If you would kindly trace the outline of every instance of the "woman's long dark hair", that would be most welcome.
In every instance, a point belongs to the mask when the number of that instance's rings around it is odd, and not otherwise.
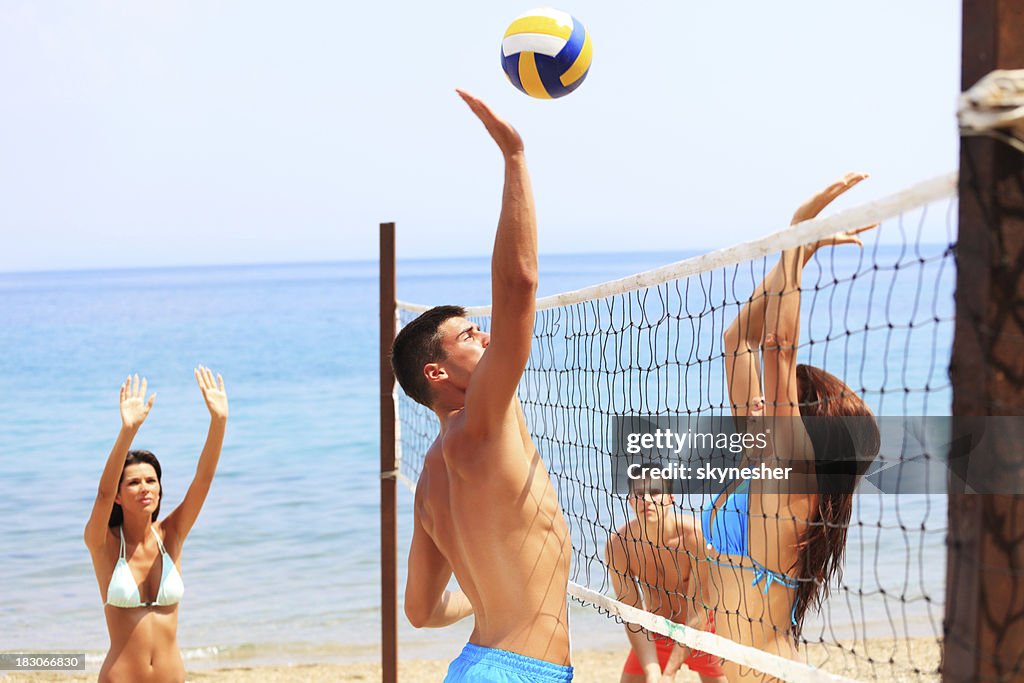
[[[804,617],[809,607],[819,608],[830,593],[832,581],[841,582],[848,528],[852,513],[853,494],[860,476],[865,472],[880,448],[880,433],[872,412],[860,397],[837,377],[821,369],[807,365],[797,365],[799,404],[802,421],[814,448],[817,483],[817,518],[809,520],[808,526],[797,544],[800,578],[793,615],[794,621],[792,636],[796,642],[801,635]]]
[[[119,490],[124,477],[124,470],[130,465],[144,463],[150,465],[154,468],[159,485],[158,504],[152,515],[151,519],[154,523],[158,518],[163,491],[161,478],[162,474],[161,467],[156,457],[152,452],[144,450],[131,450],[127,455],[118,484]],[[117,527],[123,525],[123,510],[120,504],[115,502],[112,509],[108,523],[109,528]]]

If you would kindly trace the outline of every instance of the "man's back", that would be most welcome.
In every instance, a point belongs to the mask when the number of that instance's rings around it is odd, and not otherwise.
[[[474,607],[475,626],[470,643],[514,652],[559,664],[569,663],[569,648],[566,591],[571,552],[569,532],[549,475],[526,429],[518,402],[512,404],[504,428],[485,443],[465,438],[460,415],[450,420],[447,431],[429,450],[417,490],[415,512],[421,525],[450,564],[458,583]]]

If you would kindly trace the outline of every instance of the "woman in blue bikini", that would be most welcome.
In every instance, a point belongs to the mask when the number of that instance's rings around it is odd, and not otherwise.
[[[120,388],[120,408],[122,427],[104,468],[94,506],[84,532],[103,600],[111,646],[99,673],[99,683],[179,683],[185,680],[184,664],[176,640],[178,605],[184,591],[180,570],[182,546],[202,507],[214,475],[224,437],[228,406],[223,380],[202,366],[194,373],[212,419],[195,476],[181,504],[162,521],[158,521],[162,492],[160,464],[150,451],[129,450],[132,440],[154,404],[155,394],[146,399],[147,381],[129,377]]]
[[[801,272],[816,249],[844,244],[862,244],[857,235],[874,225],[827,238],[814,244],[786,250],[723,336],[731,408],[741,430],[771,429],[771,447],[767,453],[747,453],[748,465],[759,459],[772,466],[794,467],[788,480],[775,481],[752,479],[731,483],[702,514],[703,547],[697,551],[704,600],[712,614],[718,633],[732,640],[787,657],[794,656],[806,612],[827,597],[830,583],[840,575],[855,483],[879,449],[879,431],[869,408],[851,388],[825,370],[796,363],[799,336]],[[808,200],[794,215],[793,224],[813,218],[834,199],[864,179],[866,174],[849,174]],[[725,670],[730,681],[763,680],[763,675],[726,661]],[[837,455],[848,458],[838,465],[840,476],[835,478]]]

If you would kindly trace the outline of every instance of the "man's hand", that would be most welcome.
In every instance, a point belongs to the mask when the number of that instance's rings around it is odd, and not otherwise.
[[[135,430],[143,423],[152,407],[156,397],[155,393],[146,401],[147,380],[144,376],[141,380],[141,387],[138,374],[128,377],[121,387],[120,392],[120,411],[123,428]]]
[[[506,158],[518,153],[523,152],[524,148],[523,142],[517,131],[507,122],[496,115],[483,101],[460,89],[455,90],[468,105],[475,115],[479,118]]]

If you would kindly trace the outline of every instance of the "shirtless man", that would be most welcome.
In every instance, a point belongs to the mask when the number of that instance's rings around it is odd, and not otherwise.
[[[396,336],[391,361],[398,381],[408,396],[432,409],[439,419],[440,434],[429,449],[417,484],[405,600],[405,614],[415,627],[442,627],[473,614],[476,623],[467,645],[450,667],[445,681],[555,682],[571,680],[566,590],[571,556],[570,534],[548,473],[529,434],[516,390],[530,354],[538,277],[535,209],[521,139],[516,131],[476,97],[458,91],[497,144],[504,157],[504,191],[492,259],[492,311],[490,335],[464,317],[465,310],[454,306],[436,307],[418,317]],[[445,590],[453,572],[461,591]]]
[[[714,631],[714,623],[703,625],[704,616],[693,613],[698,582],[692,574],[691,555],[686,551],[700,542],[694,519],[683,516],[673,505],[673,496],[662,479],[638,478],[629,480],[629,501],[636,517],[618,529],[606,543],[606,558],[617,598],[622,602],[678,622]],[[619,683],[655,683],[674,680],[675,674],[684,662],[705,683],[726,683],[726,678],[718,659],[701,651],[693,651],[669,638],[626,624],[627,635],[632,647]]]

